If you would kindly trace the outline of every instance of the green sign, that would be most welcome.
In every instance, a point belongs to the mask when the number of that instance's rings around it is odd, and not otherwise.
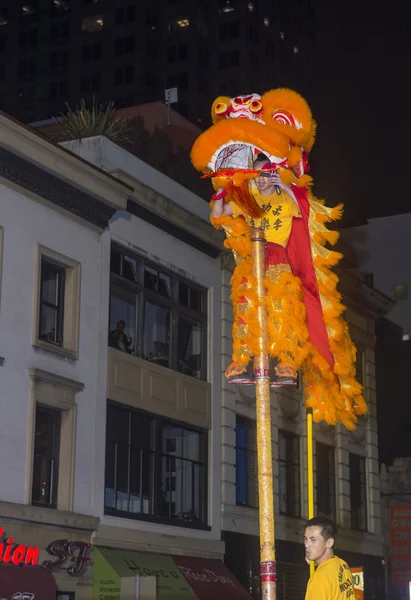
[[[196,596],[175,563],[170,556],[132,551],[101,548],[95,548],[93,555],[94,580],[93,591],[93,600],[120,600],[120,578],[136,575],[156,577],[157,585],[157,594],[158,600],[197,600]]]

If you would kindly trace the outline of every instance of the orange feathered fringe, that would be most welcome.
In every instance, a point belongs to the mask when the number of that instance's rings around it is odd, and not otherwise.
[[[334,245],[338,239],[338,232],[325,230],[324,224],[342,217],[342,204],[331,210],[310,194],[309,198],[311,206],[310,227],[313,244],[313,262],[317,277],[317,282],[323,306],[324,321],[329,333],[329,345],[335,361],[333,369],[310,341],[300,279],[287,272],[281,273],[275,283],[267,276],[264,284],[267,291],[265,299],[268,319],[268,353],[279,360],[303,371],[304,391],[307,407],[313,408],[314,421],[324,420],[331,425],[341,422],[349,429],[354,429],[358,416],[365,413],[367,409],[362,394],[362,387],[355,379],[355,366],[356,350],[351,340],[347,325],[342,316],[345,308],[341,302],[341,297],[337,290],[338,277],[331,270],[343,256],[339,253],[325,249],[326,244]],[[233,331],[233,361],[246,365],[254,354],[260,352],[259,343],[260,330],[257,313],[258,301],[256,291],[256,282],[252,272],[252,256],[251,227],[243,220],[230,217],[211,218],[214,227],[226,230],[225,246],[233,252],[237,262],[231,281],[234,318]],[[320,229],[312,227],[312,220],[320,225]]]

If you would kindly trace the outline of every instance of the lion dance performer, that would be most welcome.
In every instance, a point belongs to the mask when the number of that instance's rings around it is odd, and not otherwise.
[[[219,96],[212,105],[213,125],[196,139],[191,154],[193,166],[213,180],[212,212],[211,221],[214,227],[224,229],[227,237],[225,244],[233,253],[236,264],[231,282],[234,318],[233,331],[233,361],[226,371],[226,377],[230,383],[253,384],[252,357],[259,352],[259,328],[257,314],[256,282],[252,272],[252,228],[260,228],[265,232],[266,290],[265,298],[268,321],[268,353],[271,359],[270,378],[272,386],[296,386],[298,370],[302,370],[307,408],[312,408],[315,421],[324,420],[330,424],[341,422],[353,430],[358,416],[366,412],[361,386],[355,379],[355,365],[356,351],[342,315],[344,307],[337,289],[338,277],[331,270],[343,256],[326,245],[335,245],[339,233],[327,229],[326,223],[341,219],[342,206],[331,209],[312,195],[307,156],[314,143],[316,126],[309,107],[300,95],[289,89],[275,89],[261,96],[254,94],[232,98]]]

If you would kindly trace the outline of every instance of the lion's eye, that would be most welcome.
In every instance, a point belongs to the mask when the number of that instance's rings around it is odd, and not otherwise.
[[[227,110],[227,104],[220,102],[215,107],[215,112],[217,115],[221,115],[225,113]]]
[[[295,122],[293,116],[287,112],[285,111],[275,111],[272,116],[273,120],[281,124],[292,126],[295,126]]]
[[[250,111],[254,113],[259,112],[262,108],[262,102],[258,100],[253,100],[250,104]]]

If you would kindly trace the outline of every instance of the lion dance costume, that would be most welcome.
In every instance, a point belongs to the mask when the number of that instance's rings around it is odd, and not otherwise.
[[[213,125],[198,137],[190,154],[195,168],[211,178],[218,193],[213,196],[214,201],[222,200],[232,208],[217,218],[211,216],[212,226],[226,230],[225,246],[233,252],[236,264],[231,282],[234,318],[233,333],[233,361],[226,373],[227,379],[237,382],[235,375],[246,371],[258,350],[259,330],[257,311],[256,283],[252,268],[252,230],[257,227],[264,230],[266,239],[266,257],[265,298],[268,321],[268,353],[275,361],[279,385],[291,383],[298,370],[302,371],[307,409],[312,407],[314,420],[334,424],[340,421],[353,430],[358,416],[366,412],[361,386],[355,379],[356,350],[350,338],[347,324],[342,317],[344,307],[337,289],[338,277],[331,270],[343,256],[327,247],[337,242],[338,232],[327,230],[326,223],[342,218],[342,206],[331,209],[312,195],[307,156],[314,143],[316,126],[309,107],[303,98],[291,89],[275,89],[261,96],[254,94],[234,98],[218,97],[212,105]],[[254,180],[263,175],[277,177],[274,195],[265,196],[260,194]],[[265,156],[265,163],[259,158],[259,169],[254,168],[255,157]]]

